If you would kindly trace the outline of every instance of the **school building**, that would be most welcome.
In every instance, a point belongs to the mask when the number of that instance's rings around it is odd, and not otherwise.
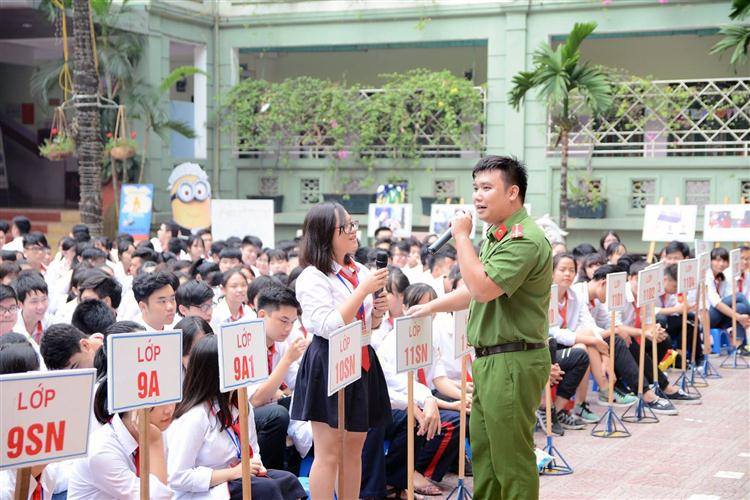
[[[233,0],[134,0],[134,12],[122,18],[122,26],[145,35],[147,41],[139,72],[144,81],[156,87],[172,68],[188,64],[204,69],[208,75],[192,75],[170,92],[172,116],[189,121],[198,133],[193,141],[175,136],[168,144],[152,132],[144,181],[156,185],[154,223],[167,219],[171,211],[167,180],[174,166],[184,161],[196,161],[208,172],[214,198],[284,197],[276,218],[276,239],[293,237],[308,209],[326,194],[342,193],[339,176],[347,176],[346,195],[370,197],[377,185],[396,179],[407,184],[408,201],[414,205],[414,229],[425,230],[430,217],[422,211],[422,199],[471,199],[471,169],[481,152],[447,148],[426,149],[420,161],[405,167],[380,157],[371,170],[344,162],[333,172],[328,161],[304,147],[283,164],[262,155],[247,154],[215,116],[220,97],[242,79],[255,78],[275,82],[301,76],[357,83],[376,92],[382,84],[381,74],[420,68],[449,71],[472,81],[484,104],[483,153],[516,155],[527,163],[531,177],[527,197],[533,216],[558,213],[560,150],[550,132],[547,109],[532,92],[519,113],[509,107],[507,95],[513,75],[532,66],[532,53],[542,42],[561,42],[576,22],[596,21],[598,28],[582,46],[583,59],[657,82],[660,94],[638,92],[633,83],[628,107],[604,122],[587,121],[572,133],[570,169],[573,179],[585,172],[607,202],[603,218],[569,218],[572,243],[595,240],[603,229],[617,230],[633,250],[646,250],[639,240],[645,204],[659,202],[699,205],[698,228],[702,228],[702,205],[750,198],[750,66],[730,67],[728,55],[709,55],[722,26],[729,24],[730,3],[725,0],[330,0],[305,1]],[[55,26],[44,25],[36,0],[5,0],[0,7],[0,111],[7,176],[0,199],[7,207],[75,207],[76,161],[50,162],[32,154],[51,118],[42,108],[28,109],[35,100],[29,85],[34,68],[61,55]],[[373,174],[374,184],[358,182]],[[618,92],[628,95],[627,85]]]

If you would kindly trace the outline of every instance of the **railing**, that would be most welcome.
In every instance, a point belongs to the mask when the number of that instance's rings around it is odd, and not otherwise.
[[[586,116],[587,111],[582,99],[576,100],[572,107],[573,113],[583,117],[581,125],[570,133],[570,155],[662,157],[669,156],[750,156],[750,78],[725,78],[721,79],[665,80],[648,82],[636,80],[619,83],[611,112],[602,117],[592,120]],[[547,154],[559,154],[560,150],[550,117],[547,138]]]
[[[477,157],[485,147],[485,134],[484,125],[480,123],[470,129],[460,141],[456,141],[448,131],[444,118],[440,112],[435,112],[412,121],[415,143],[421,158],[444,158]],[[337,144],[333,137],[327,134],[330,129],[328,123],[322,123],[317,127],[295,137],[282,146],[270,144],[262,150],[243,147],[241,143],[235,145],[234,154],[243,158],[276,158],[283,156],[288,159],[322,159],[336,157],[345,161],[350,153],[348,148]],[[384,128],[371,143],[357,152],[360,156],[375,159],[400,158],[400,150],[389,145],[387,138],[392,131]],[[358,92],[362,100],[367,100],[378,94],[385,92],[385,89],[363,89]],[[486,117],[486,94],[482,87],[474,87],[481,101],[482,113]],[[357,142],[356,137],[351,137],[351,143]]]

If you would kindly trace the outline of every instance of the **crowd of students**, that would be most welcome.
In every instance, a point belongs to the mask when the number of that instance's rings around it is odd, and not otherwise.
[[[153,498],[240,498],[242,472],[239,457],[239,407],[249,406],[253,497],[267,499],[304,498],[307,494],[298,480],[302,463],[314,457],[309,477],[312,498],[331,498],[339,463],[336,398],[327,398],[328,335],[345,324],[361,319],[369,344],[363,348],[362,378],[347,388],[344,457],[346,472],[339,498],[399,498],[407,483],[407,376],[397,372],[394,321],[413,307],[455,290],[462,280],[454,249],[448,244],[432,256],[425,249],[436,237],[395,239],[389,229],[380,227],[370,248],[357,240],[358,224],[338,205],[324,202],[309,211],[301,238],[268,248],[254,235],[213,242],[209,230],[185,237],[173,223],[161,224],[154,239],[137,242],[127,235],[91,238],[85,225],[76,225],[53,251],[25,216],[16,217],[10,224],[0,221],[0,241],[7,241],[0,252],[0,373],[96,367],[98,379],[92,415],[89,457],[33,467],[29,498],[138,498],[138,412],[108,414],[104,339],[109,335],[146,330],[180,329],[183,337],[184,397],[179,404],[156,407],[149,412],[150,493]],[[551,382],[556,388],[551,426],[558,435],[597,423],[608,400],[608,378],[615,377],[614,406],[627,407],[637,402],[641,316],[635,300],[639,271],[647,266],[642,256],[629,253],[615,232],[607,232],[597,246],[581,244],[569,251],[563,243],[553,243],[553,282],[557,284],[560,325],[550,327]],[[464,403],[470,419],[473,386],[469,367],[467,399],[461,403],[461,359],[454,358],[453,321],[448,313],[433,316],[433,365],[417,373],[414,390],[416,425],[414,484],[418,495],[442,495],[438,482],[458,465],[459,413]],[[672,241],[661,252],[665,292],[656,308],[657,325],[646,332],[644,401],[656,414],[677,415],[679,404],[699,404],[701,398],[670,384],[663,370],[652,373],[651,343],[655,341],[660,362],[677,357],[682,334],[681,314],[686,300],[691,324],[696,311],[696,294],[676,294],[677,262],[693,255],[686,244]],[[269,378],[248,388],[249,401],[238,401],[236,393],[220,393],[216,330],[226,323],[257,318],[264,320]],[[744,247],[735,306],[732,310],[727,249],[711,249],[711,269],[705,277],[711,327],[729,328],[734,317],[742,355],[748,354],[745,331],[750,327],[750,247]],[[621,271],[628,272],[627,308],[616,316],[614,374],[609,369],[610,316],[604,307],[607,275]],[[11,498],[15,484],[14,471],[3,471],[0,499]],[[375,270],[377,252],[388,252],[389,267]],[[705,355],[699,338],[694,356],[698,365]],[[589,398],[590,377],[598,384],[598,393]],[[545,428],[543,397],[539,413],[540,432]],[[692,346],[692,326],[688,328],[688,346]]]

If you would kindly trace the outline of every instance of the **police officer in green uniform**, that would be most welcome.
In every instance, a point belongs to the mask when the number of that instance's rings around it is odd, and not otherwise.
[[[465,286],[427,304],[413,307],[407,314],[419,316],[439,312],[449,312],[469,308],[468,342],[476,348],[476,359],[472,365],[474,385],[470,431],[473,453],[474,499],[537,499],[539,486],[534,450],[533,434],[536,410],[552,364],[546,342],[548,334],[548,308],[552,275],[551,247],[543,232],[529,216],[523,206],[527,185],[526,168],[513,157],[487,156],[479,161],[473,170],[474,186],[473,202],[479,219],[490,225],[478,256],[469,237],[472,225],[471,214],[458,215],[452,222],[452,231],[458,255],[458,261]]]

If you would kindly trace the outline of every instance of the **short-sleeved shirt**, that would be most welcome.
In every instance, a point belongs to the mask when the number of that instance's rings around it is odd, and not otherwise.
[[[532,343],[544,342],[548,335],[548,310],[552,280],[552,263],[551,246],[541,228],[530,217],[522,207],[499,226],[491,226],[482,245],[479,257],[486,273],[505,293],[486,304],[471,300],[467,329],[469,344],[478,347],[487,347],[521,340]]]

